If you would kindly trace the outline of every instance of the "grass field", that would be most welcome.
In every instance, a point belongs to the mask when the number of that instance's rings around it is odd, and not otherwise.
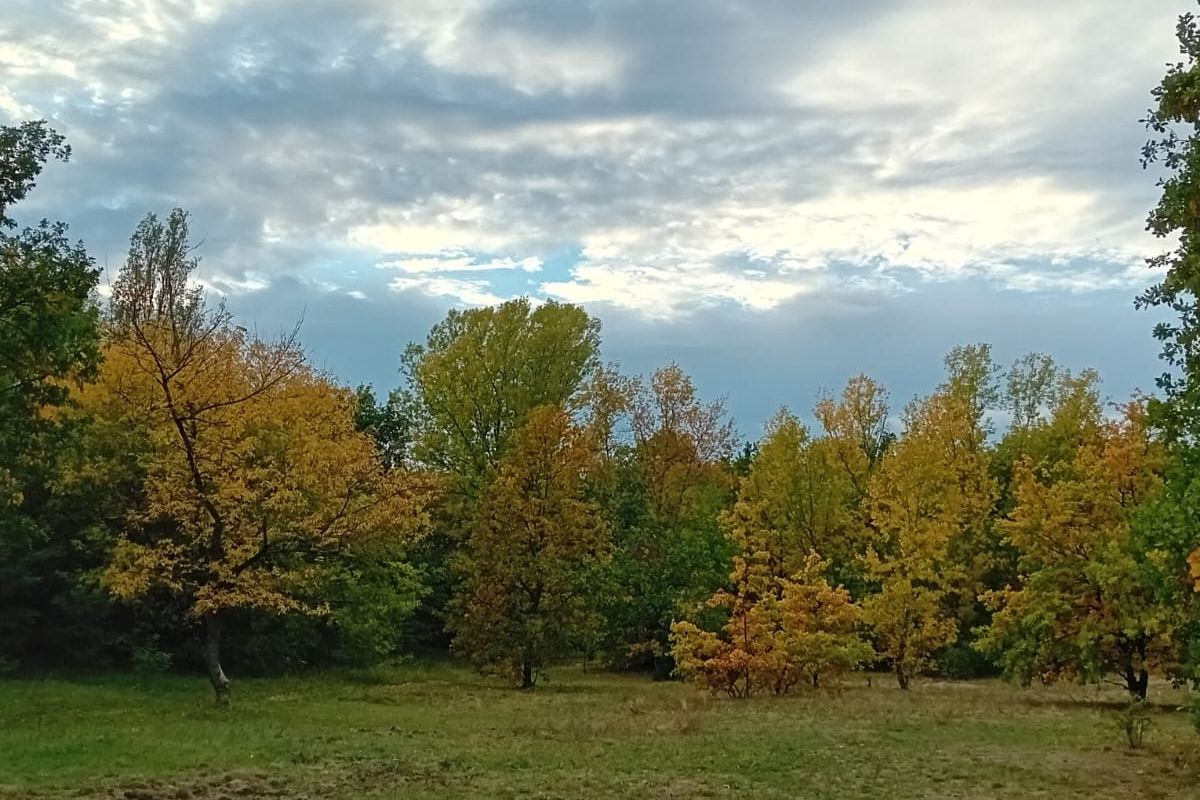
[[[869,689],[860,675],[841,690],[801,694],[795,698],[734,701],[704,697],[684,684],[650,682],[642,677],[558,671],[549,683],[528,694],[504,688],[458,668],[441,665],[332,676],[236,681],[233,709],[215,710],[202,680],[182,676],[0,682],[0,798],[95,797],[140,800],[237,800],[241,798],[764,798],[1199,798],[1197,737],[1184,714],[1172,710],[1183,698],[1161,687],[1144,749],[1128,750],[1111,705],[1121,694],[1073,687],[1021,690],[993,682],[923,682],[906,694],[880,676]]]

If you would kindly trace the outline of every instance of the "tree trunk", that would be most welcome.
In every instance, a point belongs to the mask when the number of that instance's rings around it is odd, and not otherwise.
[[[522,666],[522,676],[521,689],[531,689],[535,686],[533,666],[527,661],[523,661]]]
[[[220,661],[221,638],[223,629],[223,621],[215,611],[206,617],[206,634],[205,659],[210,681],[214,691],[216,704],[220,706],[228,706],[230,701],[230,682],[223,671]]]
[[[819,688],[820,684],[820,677],[818,672],[813,672],[811,679],[812,683],[812,687],[815,689]]]
[[[1125,677],[1126,687],[1129,693],[1135,700],[1144,701],[1147,697],[1149,676],[1147,670],[1135,670],[1131,667],[1126,670]]]
[[[904,668],[898,666],[896,669],[896,673],[900,689],[907,691],[910,687],[910,677]]]

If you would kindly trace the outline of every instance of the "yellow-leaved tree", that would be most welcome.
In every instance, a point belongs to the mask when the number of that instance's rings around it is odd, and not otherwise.
[[[401,470],[384,474],[373,441],[354,426],[355,395],[311,369],[293,335],[269,343],[234,325],[222,306],[209,306],[187,279],[196,262],[187,244],[187,215],[177,209],[165,223],[148,216],[133,236],[129,260],[114,285],[109,334],[99,381],[81,391],[79,402],[89,413],[143,428],[150,438],[144,481],[145,504],[134,513],[105,574],[105,583],[118,598],[133,599],[163,589],[182,600],[190,616],[204,624],[206,665],[218,703],[228,703],[230,684],[221,663],[221,645],[227,614],[234,609],[322,613],[321,603],[298,599],[315,560],[357,538],[375,534],[403,536],[416,532],[422,520],[419,488]]]
[[[598,575],[610,552],[610,534],[598,507],[587,498],[587,484],[597,465],[596,442],[588,429],[574,424],[566,409],[545,406],[533,410],[524,426],[517,431],[510,450],[484,493],[469,539],[456,564],[461,580],[451,623],[455,633],[454,646],[482,668],[494,670],[514,679],[523,688],[534,688],[542,669],[554,659],[583,651],[601,621],[595,611]]]
[[[721,518],[727,536],[738,548],[730,578],[731,590],[718,592],[706,605],[725,610],[728,616],[719,632],[709,631],[687,620],[672,624],[672,651],[678,673],[693,680],[699,687],[741,698],[763,690],[783,695],[800,681],[814,686],[834,680],[870,657],[871,649],[860,636],[861,611],[844,587],[831,585],[824,575],[829,567],[820,550],[844,553],[845,481],[840,471],[832,469],[825,452],[817,449],[798,420],[784,409],[775,417],[748,475],[742,481],[737,503]]]
[[[988,595],[996,614],[978,647],[996,656],[1009,675],[1023,682],[1072,678],[1095,681],[1114,673],[1133,698],[1144,700],[1151,671],[1172,671],[1181,659],[1180,633],[1192,612],[1186,605],[1163,601],[1158,566],[1168,559],[1152,542],[1139,538],[1139,513],[1162,491],[1165,460],[1161,445],[1151,438],[1143,402],[1126,404],[1121,419],[1103,419],[1095,395],[1073,451],[1062,460],[1037,462],[1028,457],[1017,463],[1015,474],[1015,505],[1002,530],[1019,555],[1017,584]],[[1064,403],[1058,411],[1065,415],[1077,413],[1073,405]],[[1057,412],[1048,425],[1059,422]]]
[[[864,602],[867,616],[875,630],[880,654],[890,660],[901,688],[907,689],[913,676],[929,666],[933,653],[956,640],[959,607],[975,598],[978,590],[976,570],[955,556],[961,542],[981,539],[998,493],[979,437],[977,411],[962,395],[941,390],[923,401],[914,401],[906,410],[904,431],[871,478],[866,502],[877,540],[864,558],[868,576],[879,584],[879,592]]]

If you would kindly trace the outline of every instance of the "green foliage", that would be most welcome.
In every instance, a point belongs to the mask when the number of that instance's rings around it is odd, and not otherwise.
[[[48,648],[61,646],[68,659],[83,662],[94,656],[105,625],[106,604],[85,587],[85,576],[103,558],[104,546],[81,530],[90,526],[89,507],[72,508],[70,494],[59,491],[65,460],[70,458],[85,434],[79,426],[62,419],[70,388],[94,375],[98,357],[98,313],[92,298],[99,272],[81,245],[69,242],[64,224],[43,221],[39,226],[10,233],[15,224],[7,215],[11,205],[27,195],[47,158],[67,159],[69,152],[61,137],[39,121],[15,127],[0,126],[0,608],[0,656],[26,664],[43,661]],[[86,518],[71,522],[64,515]]]
[[[370,385],[360,385],[356,390],[356,427],[361,431],[369,434],[374,439],[382,462],[386,470],[412,466],[412,452],[419,412],[416,399],[410,391],[395,389],[389,392],[385,401],[380,403]]]
[[[1140,307],[1163,307],[1177,315],[1174,320],[1157,323],[1154,334],[1162,344],[1162,358],[1173,371],[1162,374],[1157,383],[1166,396],[1154,409],[1156,419],[1171,440],[1195,445],[1197,425],[1200,420],[1200,323],[1196,303],[1200,288],[1200,183],[1200,45],[1200,25],[1192,13],[1181,15],[1176,31],[1183,60],[1170,66],[1161,83],[1151,91],[1155,102],[1144,121],[1151,138],[1143,148],[1143,165],[1161,167],[1163,174],[1158,183],[1161,190],[1160,200],[1148,216],[1147,229],[1157,237],[1179,242],[1173,249],[1149,260],[1151,266],[1163,271],[1164,278],[1138,297]]]
[[[568,407],[598,363],[599,323],[577,306],[550,302],[534,306],[526,298],[491,307],[450,312],[444,320],[433,327],[424,345],[412,344],[403,355],[403,370],[421,414],[413,452],[419,462],[449,473],[458,478],[460,487],[472,497],[484,487],[489,473],[505,455],[511,440],[536,408],[543,406]]]

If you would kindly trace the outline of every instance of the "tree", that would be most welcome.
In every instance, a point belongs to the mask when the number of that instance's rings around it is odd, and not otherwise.
[[[573,424],[565,409],[547,405],[532,412],[482,498],[477,521],[457,564],[461,579],[452,623],[456,633],[453,645],[482,668],[495,669],[518,680],[521,688],[533,688],[545,666],[555,659],[578,651],[599,624],[595,610],[595,572],[607,557],[610,547],[609,532],[597,507],[586,499],[586,483],[596,463],[595,443],[585,430]]]
[[[907,408],[904,433],[885,457],[869,483],[867,504],[878,541],[868,549],[865,563],[868,576],[879,584],[880,592],[865,602],[867,616],[876,630],[880,653],[891,661],[901,688],[908,688],[911,678],[929,665],[932,653],[955,640],[964,607],[973,603],[980,588],[980,565],[962,557],[980,552],[963,544],[980,540],[989,524],[996,493],[986,454],[979,446],[978,408],[967,395],[943,390]]]
[[[1174,312],[1178,319],[1156,323],[1154,335],[1162,344],[1161,356],[1171,370],[1160,376],[1158,386],[1165,393],[1164,401],[1151,406],[1157,424],[1162,426],[1169,440],[1195,446],[1200,418],[1200,316],[1196,305],[1200,289],[1200,148],[1200,25],[1192,12],[1180,16],[1176,31],[1183,60],[1169,66],[1163,80],[1151,91],[1155,104],[1144,121],[1151,137],[1143,149],[1143,167],[1161,166],[1165,174],[1157,181],[1161,191],[1160,200],[1148,216],[1147,229],[1157,237],[1179,242],[1173,249],[1150,259],[1149,266],[1161,271],[1163,278],[1137,298],[1139,307],[1161,307]]]
[[[17,126],[0,126],[0,228],[13,228],[16,224],[8,215],[9,207],[23,199],[34,186],[47,161],[53,159],[64,161],[69,160],[71,150],[64,137],[49,127],[44,120],[26,122]]]
[[[784,572],[799,571],[813,551],[835,566],[839,574],[847,574],[861,557],[864,544],[863,533],[853,512],[855,500],[854,475],[844,467],[847,461],[862,453],[828,437],[813,440],[796,417],[784,408],[770,423],[748,474],[741,482],[737,502],[727,514],[727,525],[750,525],[769,532],[772,543],[771,549],[782,561]]]
[[[55,497],[55,487],[62,477],[63,463],[78,448],[82,427],[62,419],[71,388],[94,375],[98,357],[98,313],[93,298],[99,272],[81,244],[70,243],[65,224],[43,221],[35,227],[18,230],[8,212],[32,189],[48,158],[67,159],[70,152],[62,137],[40,121],[0,127],[0,605],[6,610],[0,623],[0,656],[26,660],[44,655],[35,644],[40,637],[46,646],[98,639],[93,629],[83,636],[75,635],[88,627],[79,610],[98,610],[91,594],[81,591],[81,579],[103,552],[82,530],[91,520],[76,521],[78,513],[68,514]]]
[[[728,615],[719,633],[704,629],[690,621],[675,621],[671,627],[672,655],[679,675],[692,681],[700,688],[742,699],[765,690],[777,695],[787,694],[797,683],[814,687],[835,682],[846,672],[856,668],[871,656],[871,647],[860,637],[861,610],[843,587],[830,585],[823,575],[826,566],[814,552],[796,573],[787,578],[778,573],[779,561],[766,549],[736,555],[730,580],[733,591],[719,591],[705,605],[726,610]],[[755,546],[749,539],[743,544]]]
[[[670,662],[670,625],[683,611],[710,596],[726,577],[731,552],[717,522],[718,513],[728,505],[733,482],[728,466],[733,447],[733,432],[722,401],[701,401],[693,381],[674,363],[634,386],[630,426],[633,442],[616,458],[616,489],[609,512],[614,522],[615,550],[604,611],[608,624],[607,645],[618,665],[653,668],[658,679],[668,677],[674,665]]]
[[[382,463],[387,471],[413,466],[412,449],[418,415],[416,401],[411,392],[404,390],[393,390],[389,392],[385,401],[380,404],[370,385],[360,385],[356,390],[356,424],[359,430],[369,434],[375,441]]]
[[[733,424],[727,417],[724,400],[700,401],[693,381],[676,363],[655,371],[636,391],[632,412],[632,430],[653,511],[659,519],[669,524],[678,520],[687,513],[696,487],[708,482],[723,463],[731,458],[734,444]]]
[[[1164,460],[1161,447],[1150,439],[1144,403],[1127,404],[1123,418],[1089,426],[1069,460],[1040,467],[1027,457],[1017,466],[1016,504],[1002,529],[1019,554],[1017,585],[989,595],[996,612],[979,647],[996,655],[1009,675],[1021,681],[1077,678],[1094,681],[1115,673],[1135,699],[1145,699],[1150,671],[1174,668],[1180,658],[1177,633],[1186,622],[1185,606],[1161,602],[1153,564],[1162,556],[1147,549],[1136,533],[1140,511],[1162,491]],[[1069,415],[1073,409],[1068,403],[1060,408]]]
[[[111,339],[98,383],[81,391],[80,402],[98,416],[129,417],[150,431],[152,446],[145,472],[146,506],[135,515],[106,572],[105,581],[116,597],[129,600],[159,589],[182,599],[191,618],[203,621],[206,633],[205,660],[218,703],[228,703],[230,685],[221,663],[221,642],[229,611],[254,608],[269,613],[324,610],[300,599],[304,579],[315,559],[380,526],[410,528],[421,518],[410,487],[400,474],[385,476],[370,438],[355,428],[355,396],[308,368],[294,335],[268,343],[233,325],[223,306],[209,307],[186,280],[195,263],[187,243],[186,214],[176,210],[165,225],[148,216],[132,238],[130,264],[114,284]]]
[[[572,407],[574,399],[598,365],[599,323],[577,306],[552,302],[535,305],[523,298],[495,306],[452,312],[431,330],[424,345],[411,345],[404,355],[403,370],[423,415],[413,451],[418,461],[455,476],[460,491],[475,497],[490,478],[490,471],[502,460],[515,433],[522,428],[535,408],[545,406]]]
[[[849,380],[838,400],[830,396],[823,397],[816,405],[815,414],[823,429],[835,462],[844,472],[854,491],[856,503],[866,496],[870,475],[885,454],[893,438],[887,427],[889,411],[886,390],[867,375],[859,375]]]
[[[65,225],[43,221],[38,227],[9,234],[16,223],[6,215],[11,204],[25,197],[49,156],[65,160],[70,152],[62,137],[40,122],[30,122],[17,127],[0,126],[0,507],[21,502],[21,477],[17,474],[40,436],[53,424],[42,411],[66,402],[69,386],[94,374],[98,349],[98,314],[92,298],[99,272],[81,245],[68,242]]]

